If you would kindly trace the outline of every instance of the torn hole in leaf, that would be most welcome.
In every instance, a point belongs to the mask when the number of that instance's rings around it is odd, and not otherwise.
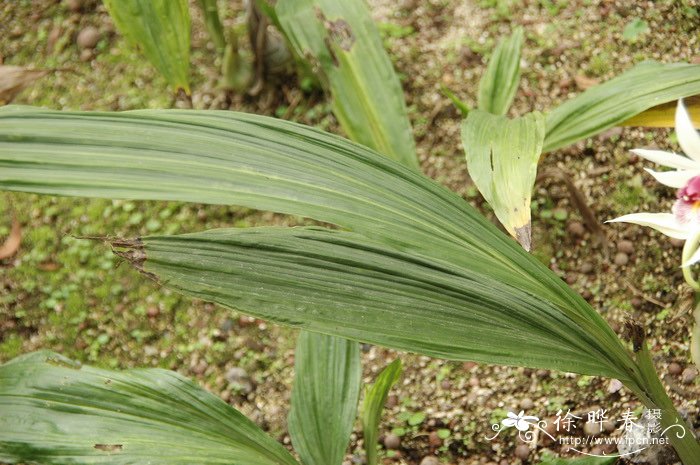
[[[95,444],[94,447],[95,449],[106,452],[117,452],[122,450],[124,445],[120,444]]]

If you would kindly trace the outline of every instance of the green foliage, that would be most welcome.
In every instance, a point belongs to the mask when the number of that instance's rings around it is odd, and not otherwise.
[[[166,79],[175,92],[181,89],[189,95],[190,18],[187,0],[103,0],[119,32],[135,47],[139,48],[153,65]]]
[[[475,184],[494,210],[496,215],[508,232],[520,242],[526,250],[530,250],[531,238],[531,195],[537,172],[537,164],[541,154],[544,137],[544,117],[538,112],[530,113],[521,118],[511,120],[504,116],[497,116],[478,109],[469,113],[462,125],[462,139],[470,175]]]
[[[414,141],[401,86],[364,0],[290,0],[277,3],[275,9],[280,26],[298,56],[309,61],[315,72],[319,73],[322,84],[331,97],[333,111],[343,129],[350,139],[367,146],[418,171],[418,163]]]
[[[654,62],[645,62],[600,85],[595,86],[566,102],[547,114],[544,151],[551,151],[571,144],[604,131],[628,120],[634,116],[654,106],[700,93],[700,65],[694,65],[681,63],[665,64]]]
[[[224,33],[224,29],[220,19],[217,3],[217,0],[197,0],[197,3],[202,11],[207,29],[216,47],[219,54],[222,54],[226,46],[226,39]]]
[[[377,465],[377,445],[379,433],[379,425],[381,414],[387,399],[389,391],[394,384],[398,381],[402,368],[401,361],[397,359],[387,366],[376,378],[375,383],[367,387],[364,398],[361,416],[363,433],[363,440],[367,458],[368,465]]]
[[[159,369],[118,371],[105,370],[84,366],[51,352],[38,352],[14,359],[0,367],[0,461],[8,463],[77,464],[109,463],[117,465],[147,462],[154,465],[192,464],[293,465],[298,464],[283,447],[235,409],[176,373]]]
[[[68,195],[163,199],[240,205],[315,218],[355,232],[280,229],[212,231],[198,235],[147,238],[145,269],[176,289],[285,324],[445,358],[556,369],[632,379],[636,370],[625,348],[602,318],[560,279],[492,225],[461,198],[431,180],[361,146],[314,129],[265,117],[227,112],[170,111],[142,111],[113,114],[57,112],[9,107],[0,112],[0,188]],[[401,315],[397,324],[384,324],[389,315]],[[259,292],[264,284],[270,292]]]
[[[293,445],[305,465],[340,465],[344,458],[356,416],[361,378],[360,352],[358,343],[336,337],[302,331],[299,336],[295,354],[295,375],[288,426]]]
[[[518,87],[520,78],[520,62],[523,39],[523,29],[519,26],[510,37],[500,42],[496,48],[490,60],[486,71],[480,80],[478,98],[478,109],[497,115],[505,115],[511,105]]]
[[[647,22],[639,18],[633,18],[625,27],[622,34],[623,39],[628,42],[634,42],[638,41],[641,37],[647,34],[650,30],[649,26]]]

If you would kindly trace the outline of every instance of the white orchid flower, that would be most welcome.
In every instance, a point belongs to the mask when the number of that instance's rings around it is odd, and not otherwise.
[[[676,131],[679,143],[685,155],[657,150],[636,149],[632,152],[652,162],[675,169],[674,170],[661,172],[645,169],[659,182],[670,187],[677,188],[677,199],[672,208],[671,213],[637,213],[625,215],[614,219],[608,222],[626,222],[651,227],[670,237],[687,241],[700,235],[700,135],[695,129],[683,102],[679,100],[675,116]],[[700,261],[700,249],[688,257],[684,257],[683,268]]]
[[[528,430],[531,425],[531,422],[535,422],[539,421],[539,418],[534,416],[524,415],[524,411],[521,410],[517,415],[512,412],[507,412],[507,418],[503,419],[501,422],[504,427],[511,427],[515,426],[519,431],[524,432]]]

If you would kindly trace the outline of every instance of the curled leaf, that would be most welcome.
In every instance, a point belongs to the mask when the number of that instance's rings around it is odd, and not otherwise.
[[[473,110],[462,123],[462,140],[466,156],[469,173],[476,186],[493,209],[496,215],[507,231],[529,252],[531,245],[531,214],[530,210],[531,194],[536,177],[537,165],[541,153],[544,136],[544,117],[538,112],[531,113],[523,117],[510,120],[504,116],[498,116],[479,110]]]

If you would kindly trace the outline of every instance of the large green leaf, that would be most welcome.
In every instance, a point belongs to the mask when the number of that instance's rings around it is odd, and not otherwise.
[[[602,84],[591,88],[561,105],[547,115],[546,133],[544,151],[551,151],[571,144],[609,129],[654,106],[700,93],[700,65],[694,65],[681,63],[665,64],[654,62],[645,62]]]
[[[74,113],[8,107],[0,111],[0,189],[54,194],[117,198],[174,200],[237,205],[310,217],[350,229],[372,240],[368,260],[403,252],[411,253],[408,261],[418,260],[417,271],[439,270],[458,282],[459,303],[451,299],[447,313],[421,299],[420,311],[411,327],[392,323],[406,319],[380,306],[373,316],[386,317],[380,321],[351,318],[347,328],[333,326],[322,331],[367,340],[381,344],[445,357],[538,366],[607,374],[623,379],[636,376],[636,369],[626,349],[601,317],[547,268],[502,233],[461,198],[431,180],[364,147],[311,128],[266,117],[229,112],[167,111],[145,111],[118,113]],[[599,361],[576,363],[573,357],[565,361],[539,348],[530,356],[528,333],[518,322],[527,313],[541,332],[560,335],[563,327],[578,329],[567,336],[590,348],[597,345]],[[497,347],[499,322],[506,314],[513,318],[502,334],[518,339],[519,347],[480,349],[484,339]],[[300,319],[291,294],[283,304],[295,311],[289,323],[321,326],[324,312],[307,311]],[[472,307],[478,315],[489,312],[483,327],[494,331],[473,331]],[[332,305],[336,298],[321,287],[318,298]],[[395,306],[404,303],[400,294],[391,298]],[[382,274],[388,281],[395,270],[388,268]],[[421,288],[403,287],[402,291],[421,292]],[[259,311],[276,313],[276,305]],[[352,304],[360,307],[367,302],[354,300]],[[388,327],[395,336],[383,334]],[[281,310],[275,321],[284,320]],[[344,250],[354,250],[355,246],[343,246]],[[337,316],[348,317],[344,309]],[[352,294],[352,286],[342,290]],[[197,277],[194,282],[207,284]]]
[[[349,138],[418,170],[418,163],[413,136],[401,86],[364,0],[287,0],[278,2],[275,8],[279,23],[298,56],[310,61],[313,68],[320,75],[323,85],[330,94],[333,112]]]
[[[522,117],[511,120],[504,116],[498,116],[480,110],[470,111],[466,119],[462,121],[462,138],[470,176],[481,193],[494,210],[494,212],[507,231],[521,243],[526,250],[530,250],[531,240],[531,194],[536,178],[538,161],[541,154],[544,135],[544,117],[538,112],[530,113]]]
[[[146,57],[176,91],[182,89],[189,95],[190,18],[187,0],[103,0],[118,30],[127,40],[133,46],[141,49]]]
[[[366,389],[361,415],[363,430],[363,442],[367,457],[367,465],[377,465],[377,453],[378,431],[381,414],[387,399],[389,391],[399,378],[402,368],[400,358],[396,360],[383,369],[373,384]]]
[[[295,354],[295,374],[288,425],[290,435],[295,449],[305,465],[340,465],[344,459],[356,417],[361,378],[360,352],[358,343],[337,337],[302,331],[297,342]]]
[[[8,463],[75,464],[105,464],[126,465],[141,463],[169,465],[183,464],[293,465],[297,463],[285,449],[239,412],[222,401],[176,373],[159,369],[140,369],[125,371],[113,371],[84,366],[51,352],[37,352],[13,360],[0,367],[0,462]]]
[[[318,332],[444,358],[536,367],[625,378],[624,365],[605,349],[596,338],[544,298],[515,289],[509,282],[496,279],[487,272],[466,269],[458,274],[442,267],[438,262],[394,250],[357,234],[316,228],[250,228],[246,229],[223,229],[177,236],[146,237],[136,241],[114,243],[126,247],[120,253],[147,275],[180,292],[279,323]]]
[[[513,101],[520,79],[520,63],[523,38],[523,29],[519,26],[510,37],[501,41],[495,50],[490,60],[486,71],[480,80],[478,98],[478,109],[497,115],[505,115]]]

